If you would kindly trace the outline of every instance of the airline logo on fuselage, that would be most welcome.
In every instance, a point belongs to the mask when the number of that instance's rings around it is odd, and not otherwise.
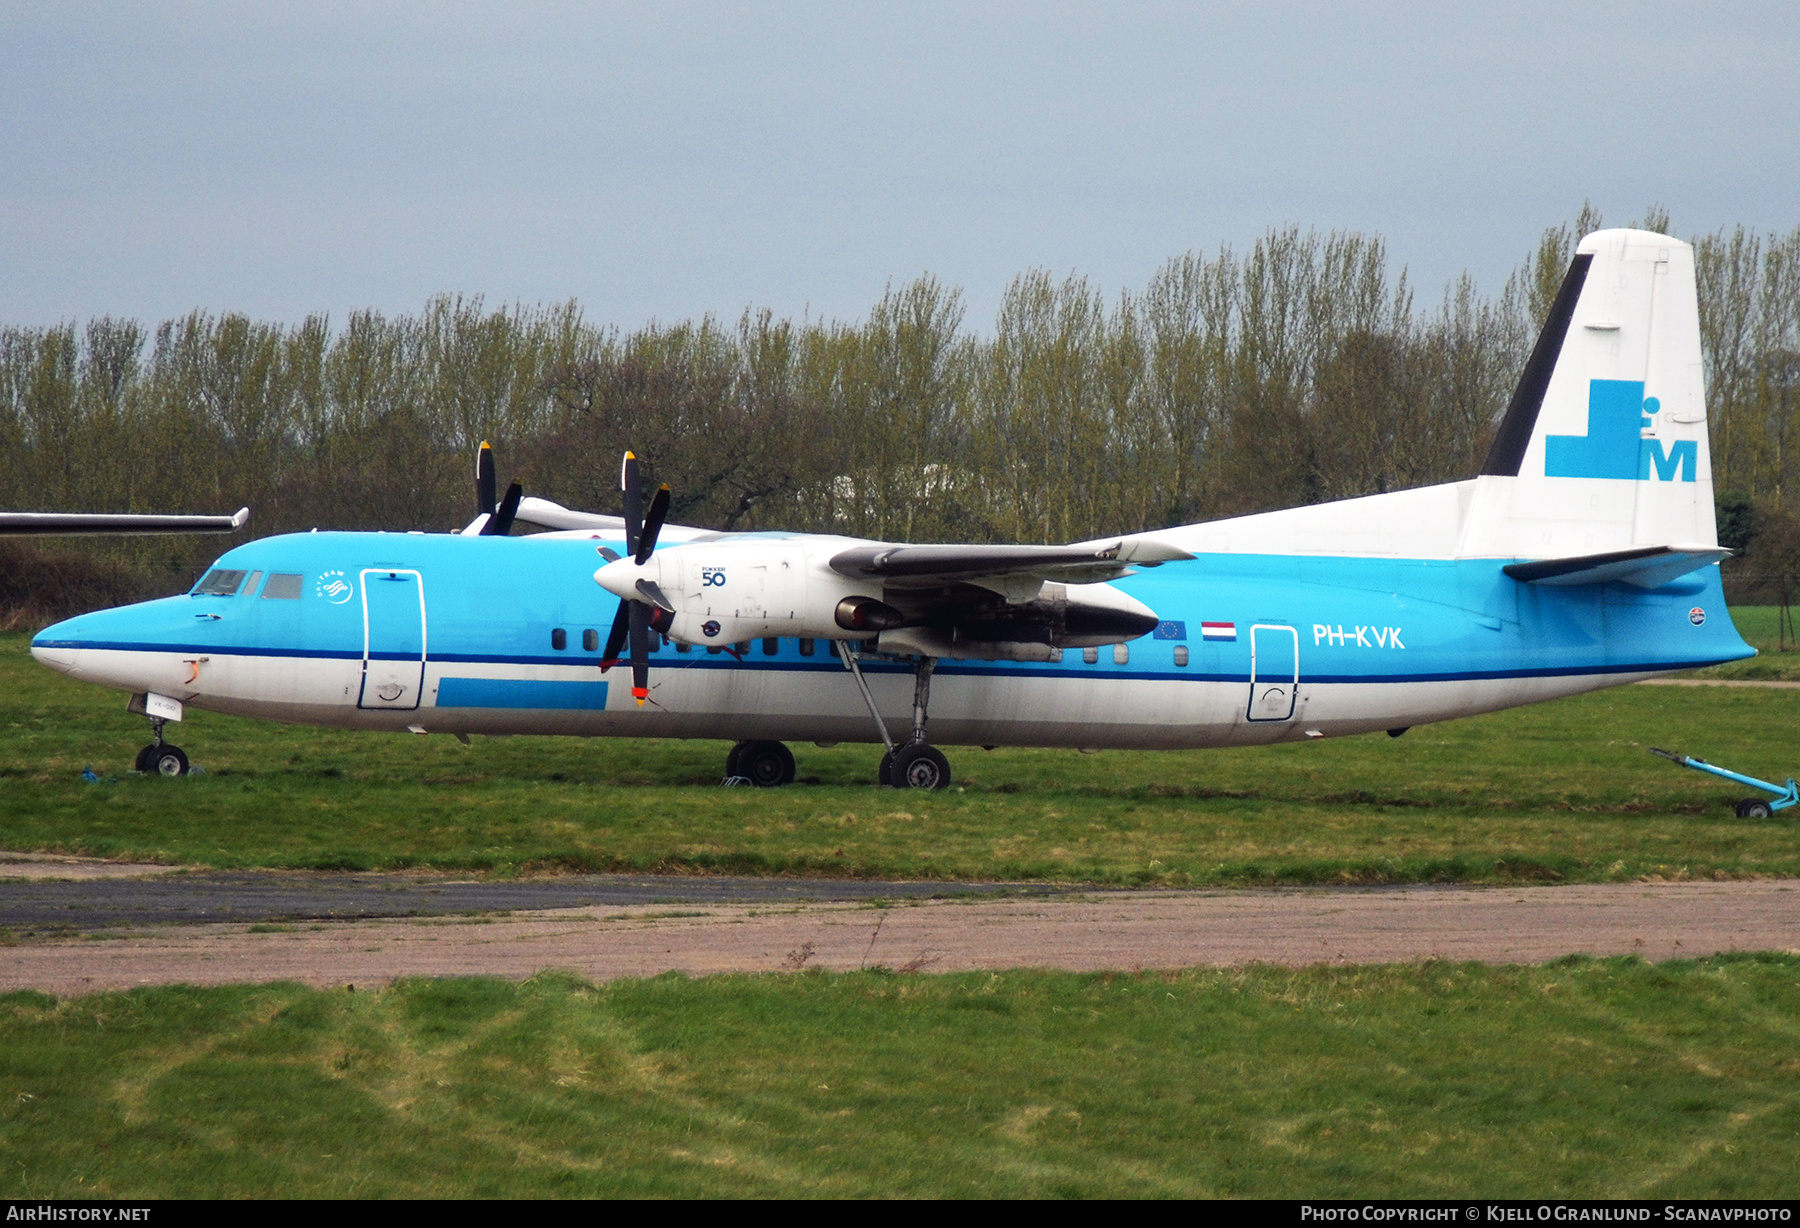
[[[1547,435],[1545,442],[1545,477],[1696,482],[1698,466],[1698,442],[1692,439],[1671,441],[1666,447],[1661,439],[1643,437],[1643,429],[1653,427],[1661,407],[1658,398],[1644,396],[1644,381],[1590,380],[1587,435]]]
[[[341,605],[346,603],[353,597],[353,587],[342,570],[334,570],[321,573],[315,586],[317,595],[332,604]]]

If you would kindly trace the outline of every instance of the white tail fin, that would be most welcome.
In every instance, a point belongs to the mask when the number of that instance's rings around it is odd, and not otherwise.
[[[1637,230],[1604,230],[1583,238],[1481,473],[1458,553],[1467,556],[1573,557],[1648,546],[1713,547],[1717,543],[1702,381],[1702,361],[1693,248],[1669,236]]]

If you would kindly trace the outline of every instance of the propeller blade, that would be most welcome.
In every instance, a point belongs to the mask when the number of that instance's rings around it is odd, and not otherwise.
[[[603,673],[619,662],[621,652],[625,646],[629,629],[630,609],[637,603],[628,601],[621,601],[611,628],[600,665]]]
[[[648,683],[650,640],[650,608],[641,602],[629,602],[630,619],[629,628],[632,675],[632,694],[640,709],[649,696]]]
[[[515,481],[509,485],[505,496],[498,508],[483,527],[480,535],[505,535],[509,533],[517,514],[522,496],[522,485]]]
[[[669,509],[670,499],[670,488],[665,482],[659,489],[653,498],[642,528],[635,556],[635,560],[640,566],[649,560]]]
[[[622,511],[626,532],[626,553],[635,555],[643,521],[643,505],[639,464],[633,453],[627,451],[624,455],[621,472]]]
[[[495,464],[490,444],[483,440],[478,451],[475,480],[476,488],[477,514],[492,514],[497,508],[497,484]]]

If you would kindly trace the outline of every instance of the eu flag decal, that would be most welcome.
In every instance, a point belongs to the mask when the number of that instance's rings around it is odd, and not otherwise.
[[[1153,638],[1160,640],[1185,641],[1186,637],[1185,621],[1161,621],[1156,629]]]

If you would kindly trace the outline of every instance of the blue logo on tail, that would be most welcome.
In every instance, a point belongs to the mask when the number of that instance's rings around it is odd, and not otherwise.
[[[1649,481],[1654,466],[1656,480],[1693,482],[1697,480],[1698,446],[1695,440],[1674,441],[1666,448],[1661,440],[1641,438],[1641,428],[1649,426],[1660,405],[1656,398],[1645,398],[1643,381],[1591,380],[1587,435],[1581,436],[1546,436],[1545,476]]]

